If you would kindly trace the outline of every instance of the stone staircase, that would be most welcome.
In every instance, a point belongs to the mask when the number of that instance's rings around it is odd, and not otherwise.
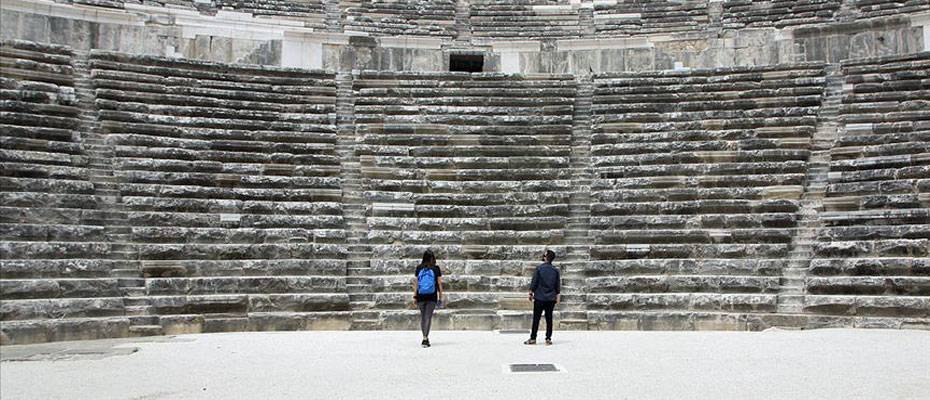
[[[814,253],[813,247],[816,241],[818,229],[823,226],[818,214],[823,211],[823,200],[827,185],[831,159],[830,150],[837,136],[838,124],[837,119],[843,92],[843,80],[838,65],[828,65],[825,69],[827,75],[824,96],[818,116],[818,124],[811,143],[812,152],[808,161],[804,192],[802,194],[800,216],[796,234],[792,241],[788,267],[783,270],[777,302],[777,312],[781,314],[799,314],[803,312],[807,272]]]
[[[834,19],[840,22],[848,22],[855,21],[859,13],[857,9],[856,4],[859,0],[842,0],[839,8],[834,15]]]
[[[594,2],[587,0],[582,1],[578,10],[579,16],[579,24],[582,29],[582,31],[585,36],[592,37],[595,35],[596,31],[594,17]]]
[[[469,0],[458,0],[456,3],[455,19],[454,28],[457,33],[452,45],[457,48],[469,48],[471,45],[472,32],[471,34],[471,26],[469,22],[470,14],[470,4]]]
[[[110,257],[118,262],[119,267],[112,270],[111,275],[116,278],[130,324],[129,331],[132,336],[147,336],[164,334],[158,316],[150,315],[151,305],[146,293],[146,286],[135,246],[132,242],[131,229],[119,190],[119,179],[114,173],[115,150],[113,145],[108,144],[97,117],[98,111],[95,102],[95,88],[92,82],[87,53],[76,52],[73,62],[75,91],[81,106],[81,139],[85,153],[88,178],[94,185],[94,193],[102,220],[96,222],[103,226],[106,238],[111,247]]]
[[[337,74],[337,126],[338,132],[337,153],[342,160],[341,169],[343,196],[343,208],[347,238],[346,289],[349,295],[350,308],[353,312],[352,329],[376,329],[378,324],[377,313],[369,311],[373,305],[370,289],[370,266],[371,250],[367,242],[367,206],[362,196],[360,168],[359,160],[355,152],[356,139],[354,111],[354,97],[352,92],[353,78],[351,73]]]
[[[325,0],[325,16],[324,20],[327,32],[342,32],[344,23],[344,16],[340,4],[340,0]]]
[[[570,200],[570,217],[566,235],[567,253],[562,257],[563,275],[563,301],[560,306],[561,316],[558,323],[565,329],[588,329],[588,321],[585,303],[585,279],[584,272],[586,264],[590,259],[589,255],[590,245],[593,239],[589,234],[590,202],[591,204],[590,187],[591,178],[590,161],[591,110],[593,91],[593,83],[590,77],[580,77],[576,80],[577,86],[574,107],[570,164],[572,169],[573,191]]]

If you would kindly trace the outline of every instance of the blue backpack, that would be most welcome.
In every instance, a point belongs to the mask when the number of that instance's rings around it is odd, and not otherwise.
[[[418,273],[418,283],[417,294],[432,294],[436,292],[435,284],[436,280],[435,274],[432,268],[427,267],[421,269]]]

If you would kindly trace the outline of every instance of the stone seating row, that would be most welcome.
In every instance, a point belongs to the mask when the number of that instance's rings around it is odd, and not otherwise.
[[[466,292],[509,293],[524,292],[530,283],[530,276],[495,276],[467,275],[460,273],[450,274],[443,277],[443,287],[450,292],[461,292],[461,298],[465,298]],[[413,273],[410,271],[400,275],[392,275],[372,276],[370,290],[375,293],[410,292]]]
[[[672,1],[609,0],[611,1],[598,1],[594,3],[593,15],[595,28],[595,32],[598,36],[605,35],[629,35],[694,31],[703,29],[710,21],[706,2],[696,1],[676,2]]]
[[[930,1],[926,0],[854,0],[854,7],[858,10],[860,18],[869,18],[898,15],[903,14],[924,12],[930,9]]]
[[[713,311],[736,312],[771,313],[776,310],[777,298],[775,294],[719,293],[597,293],[586,295],[588,309],[596,311],[655,311],[663,310]]]
[[[218,8],[227,8],[239,11],[249,12],[256,15],[283,16],[301,16],[317,14],[322,16],[325,6],[325,0],[263,0],[259,1],[255,0],[213,0]]]
[[[0,321],[7,322],[21,320],[39,320],[43,319],[58,320],[64,320],[78,318],[85,318],[119,316],[125,315],[125,308],[122,297],[93,297],[91,298],[69,298],[4,300],[0,305]]]
[[[701,258],[638,258],[603,260],[593,260],[587,263],[583,272],[585,276],[590,278],[601,277],[613,278],[618,275],[631,276],[651,275],[672,278],[676,276],[708,276],[715,279],[743,276],[759,277],[776,276],[780,274],[783,263],[782,259],[760,258],[730,259],[726,258],[710,258],[705,256]],[[647,250],[644,246],[640,246],[640,254]],[[636,250],[635,246],[630,250]]]
[[[445,0],[439,1],[409,0],[401,1],[360,0],[343,11],[346,15],[345,31],[362,32],[373,35],[402,36],[429,36],[452,37],[458,35],[454,28],[456,7],[454,1]]]
[[[587,293],[700,293],[704,292],[719,293],[776,293],[779,288],[779,278],[775,276],[721,276],[677,275],[639,275],[629,276],[622,280],[607,276],[586,278]]]
[[[791,246],[784,243],[739,243],[705,244],[646,243],[629,243],[629,244],[601,245],[595,246],[590,249],[592,260],[605,262],[619,260],[646,259],[706,258],[713,259],[776,258],[783,258],[787,256]]]
[[[723,16],[722,20],[724,28],[765,27],[774,27],[779,28],[820,23],[832,21],[842,2],[838,0],[725,0],[723,6]]]
[[[909,257],[925,257],[928,253],[929,240],[923,239],[892,239],[871,239],[840,241],[819,241],[814,244],[814,259],[825,259],[830,260],[843,258],[848,259],[861,258],[867,263],[869,259]]]
[[[244,317],[246,313],[259,312],[291,312],[348,311],[348,296],[344,293],[280,293],[245,294],[159,295],[149,296],[156,320],[167,315],[196,315],[200,318],[212,315],[222,317],[237,316]],[[125,315],[126,306],[122,297],[98,297],[94,298],[40,299],[6,300],[0,305],[0,319],[6,323],[27,320],[53,320],[121,316]]]
[[[804,311],[810,313],[848,316],[852,315],[863,316],[882,316],[902,318],[908,317],[927,318],[930,314],[930,296],[878,295],[867,295],[863,296],[847,295],[806,295]]]
[[[923,256],[927,254],[930,249],[925,247],[922,251],[916,254],[912,253],[915,257],[849,258],[815,259],[811,260],[808,276],[930,276],[930,258]]]

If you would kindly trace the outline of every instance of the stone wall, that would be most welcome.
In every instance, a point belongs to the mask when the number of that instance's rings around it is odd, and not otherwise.
[[[530,272],[545,248],[556,250],[565,278],[565,302],[559,308],[559,329],[760,329],[770,327],[930,327],[928,190],[927,75],[930,53],[848,61],[841,64],[797,63],[769,66],[571,76],[364,71],[350,74],[290,68],[247,66],[6,41],[0,47],[1,198],[0,241],[0,327],[4,344],[138,335],[253,330],[348,329],[412,329],[416,313],[407,308],[413,268],[424,248],[437,251],[450,293],[436,325],[451,329],[526,328],[528,302],[523,298]]]
[[[232,63],[243,63],[344,71],[371,69],[389,71],[447,71],[449,54],[464,51],[486,55],[485,72],[578,74],[763,65],[800,62],[838,62],[844,59],[894,55],[930,51],[930,5],[926,0],[903,2],[869,0],[715,1],[700,0],[680,2],[615,0],[605,1],[433,1],[411,0],[398,1],[282,0],[261,3],[229,0],[167,1],[95,1],[7,0],[0,7],[0,37],[71,46],[78,50],[96,49]]]

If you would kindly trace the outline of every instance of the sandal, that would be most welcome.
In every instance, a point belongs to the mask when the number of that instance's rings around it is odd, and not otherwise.
[[[536,340],[532,339],[530,339],[526,341],[522,344],[529,345],[534,345],[536,344]]]

